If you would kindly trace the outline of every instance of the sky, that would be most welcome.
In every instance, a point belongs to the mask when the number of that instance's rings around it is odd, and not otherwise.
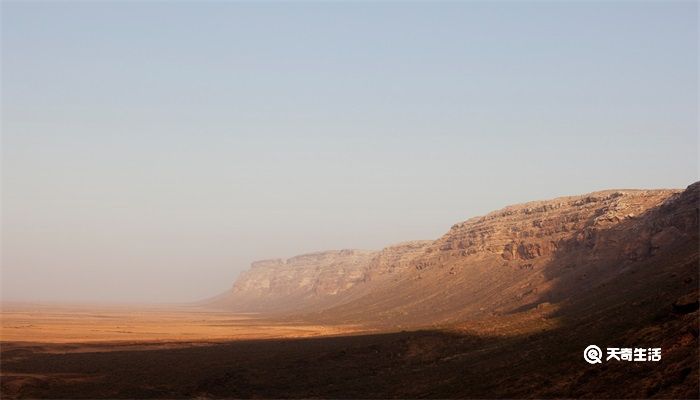
[[[698,3],[693,1],[555,2],[232,2],[216,1],[26,2],[2,1],[2,301],[188,302],[225,292],[239,273],[257,259],[284,258],[312,251],[348,248],[378,249],[405,240],[438,238],[453,224],[511,204],[613,188],[682,188],[698,179]]]

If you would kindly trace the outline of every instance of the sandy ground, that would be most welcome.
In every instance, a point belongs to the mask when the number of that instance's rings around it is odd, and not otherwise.
[[[472,328],[368,333],[351,326],[321,326],[295,321],[268,321],[256,315],[238,315],[187,308],[3,305],[0,350],[0,399],[28,398],[107,399],[184,398],[614,398],[698,398],[697,332],[698,310],[680,314],[669,311],[629,330],[610,330],[608,324],[575,323],[554,325],[543,331],[504,336],[472,331]],[[580,351],[592,342],[604,344],[603,337],[613,343],[654,343],[665,350],[661,363],[608,363],[603,366],[584,363]],[[529,325],[531,321],[525,318],[517,323]],[[494,329],[505,329],[503,325],[494,325]]]
[[[294,338],[327,335],[345,334],[358,331],[359,327],[347,326],[331,326],[311,325],[292,321],[282,322],[263,319],[254,314],[233,314],[225,312],[209,311],[193,307],[119,306],[59,305],[26,304],[3,304],[1,312],[0,342],[67,343],[111,342],[133,342],[214,341],[238,339]]]

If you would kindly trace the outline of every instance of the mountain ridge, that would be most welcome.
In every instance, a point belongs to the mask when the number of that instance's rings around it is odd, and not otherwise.
[[[298,316],[327,323],[344,322],[386,327],[432,326],[507,315],[536,308],[545,309],[597,287],[653,257],[657,257],[682,242],[691,256],[697,256],[697,194],[700,183],[693,183],[685,189],[613,189],[512,205],[454,224],[445,234],[434,240],[410,241],[388,246],[378,251],[349,249],[315,252],[280,260],[265,260],[253,263],[251,269],[242,274],[228,293],[214,301],[214,305],[236,311]],[[676,211],[682,217],[662,223],[665,210]]]

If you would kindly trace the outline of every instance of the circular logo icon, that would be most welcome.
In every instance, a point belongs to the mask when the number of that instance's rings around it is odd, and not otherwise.
[[[602,363],[602,350],[598,346],[594,345],[589,345],[584,351],[584,360],[590,364]]]

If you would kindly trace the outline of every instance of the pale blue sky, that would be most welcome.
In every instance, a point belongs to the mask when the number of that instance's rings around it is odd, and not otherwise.
[[[189,301],[224,291],[249,261],[333,248],[378,248],[402,240],[436,238],[457,222],[512,203],[611,188],[684,187],[698,179],[698,11],[696,2],[301,2],[240,3],[234,2],[2,2],[2,127],[3,199],[2,298],[11,300]]]

